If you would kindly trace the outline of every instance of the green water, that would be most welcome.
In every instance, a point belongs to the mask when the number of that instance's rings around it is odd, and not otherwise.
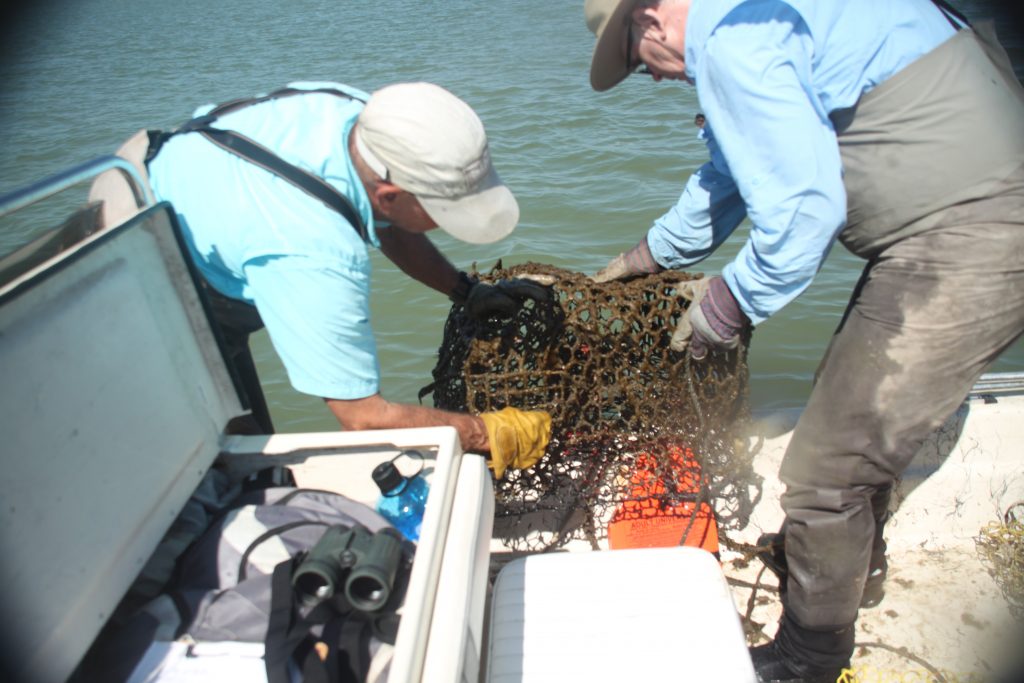
[[[509,0],[493,3],[447,0],[357,2],[350,0],[233,1],[41,0],[5,18],[0,50],[0,193],[112,150],[136,128],[171,126],[188,117],[195,106],[269,90],[293,80],[337,80],[370,90],[395,81],[430,80],[450,89],[476,108],[487,127],[497,168],[519,197],[523,221],[510,238],[488,247],[465,245],[436,233],[435,240],[458,266],[488,268],[500,257],[505,264],[536,261],[593,273],[613,256],[636,243],[654,219],[675,202],[689,174],[707,158],[691,121],[698,108],[693,88],[636,77],[606,94],[592,93],[587,80],[593,38],[582,22],[582,0]],[[809,291],[757,330],[750,353],[754,407],[796,406],[806,399],[814,371],[863,264],[837,245]],[[372,308],[386,399],[412,402],[430,379],[449,301],[407,278],[378,254],[374,262]],[[253,341],[276,425],[280,431],[333,430],[338,426],[319,400],[292,391],[264,333]],[[955,2],[972,17],[994,16],[1017,66],[1024,64],[1021,36],[999,2]],[[0,254],[15,248],[38,230],[38,222],[10,221],[0,224]],[[716,273],[737,251],[745,235],[742,229],[702,267]],[[1018,342],[992,370],[1024,371],[1024,344]],[[70,207],[84,192],[56,201]]]

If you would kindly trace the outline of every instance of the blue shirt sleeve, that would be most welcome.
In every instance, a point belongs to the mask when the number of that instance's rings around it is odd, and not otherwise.
[[[799,14],[783,3],[759,3],[763,16],[721,23],[707,42],[705,56],[699,63],[696,80],[700,102],[709,122],[714,122],[715,133],[752,223],[750,235],[737,257],[723,269],[723,275],[738,303],[754,324],[765,320],[804,291],[818,271],[845,220],[846,198],[837,139],[822,103],[815,98],[811,84],[813,42]]]
[[[258,308],[273,345],[283,363],[293,387],[301,392],[325,398],[342,399],[364,398],[379,392],[379,367],[369,313],[369,274],[367,270],[338,261],[305,256],[284,256],[252,261],[245,268],[249,293]]]
[[[706,258],[728,238],[746,215],[746,208],[720,151],[710,126],[706,123],[701,132],[712,158],[691,176],[677,204],[655,222],[647,236],[648,245],[656,261],[665,268],[686,268]]]

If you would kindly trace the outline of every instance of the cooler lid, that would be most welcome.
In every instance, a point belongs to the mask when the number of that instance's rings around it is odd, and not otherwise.
[[[207,320],[176,237],[173,210],[161,203],[119,227],[97,234],[0,287],[0,434],[3,440],[0,491],[0,584],[4,595],[5,653],[17,653],[15,680],[62,680],[71,672],[219,452],[223,425],[243,410]]]

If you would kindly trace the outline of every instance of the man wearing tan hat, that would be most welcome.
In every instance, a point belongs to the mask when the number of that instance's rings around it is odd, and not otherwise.
[[[961,403],[986,366],[1024,332],[1024,94],[989,26],[972,27],[943,1],[920,0],[586,0],[585,21],[597,38],[589,76],[594,90],[605,91],[635,72],[696,85],[711,159],[692,176],[677,204],[653,225],[634,249],[612,260],[594,279],[607,280],[669,268],[690,268],[715,250],[746,217],[752,226],[744,247],[720,275],[703,280],[697,297],[674,331],[672,345],[699,360],[720,348],[734,348],[744,327],[760,324],[805,290],[836,240],[869,262],[818,372],[815,386],[789,446],[779,475],[788,487],[781,501],[787,517],[781,533],[765,538],[765,560],[779,575],[784,614],[773,642],[750,650],[760,681],[834,681],[851,658],[858,607],[878,604],[887,568],[882,533],[893,483],[925,440]]]
[[[482,122],[467,104],[438,85],[400,82],[369,95],[338,83],[297,83],[271,94],[197,110],[194,119],[173,132],[141,131],[118,151],[146,172],[156,198],[173,204],[187,248],[201,276],[228,352],[241,372],[252,371],[247,335],[264,325],[296,391],[322,397],[345,429],[369,429],[452,425],[466,450],[490,452],[497,476],[507,467],[527,467],[543,454],[550,432],[550,416],[540,412],[522,412],[511,408],[476,416],[387,401],[379,394],[379,369],[369,312],[370,246],[377,247],[408,275],[447,295],[477,317],[513,311],[526,297],[541,300],[549,296],[545,287],[525,281],[507,281],[492,285],[476,282],[456,269],[425,235],[437,226],[459,239],[476,244],[492,243],[511,233],[520,217],[517,201],[495,172]],[[134,211],[114,176],[96,182],[91,197],[104,201],[104,221],[115,225]],[[254,372],[249,372],[248,398],[263,431],[272,430]]]

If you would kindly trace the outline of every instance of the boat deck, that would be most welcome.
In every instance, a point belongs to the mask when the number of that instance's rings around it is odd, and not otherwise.
[[[978,548],[977,540],[988,525],[1001,523],[1007,510],[1024,500],[1024,477],[1020,464],[1021,445],[1024,441],[1024,394],[974,396],[924,445],[894,490],[893,515],[886,527],[889,566],[884,599],[877,607],[860,610],[853,663],[859,681],[993,681],[993,675],[1020,664],[1020,644],[1024,642],[1024,623],[1014,620],[1011,605]],[[754,461],[755,470],[764,478],[761,501],[742,530],[728,534],[731,539],[755,545],[759,534],[777,531],[784,516],[778,502],[784,489],[776,476],[799,411],[769,415],[754,425],[765,439]],[[758,561],[741,552],[723,550],[722,561],[752,645],[773,635],[781,612],[775,576]]]

